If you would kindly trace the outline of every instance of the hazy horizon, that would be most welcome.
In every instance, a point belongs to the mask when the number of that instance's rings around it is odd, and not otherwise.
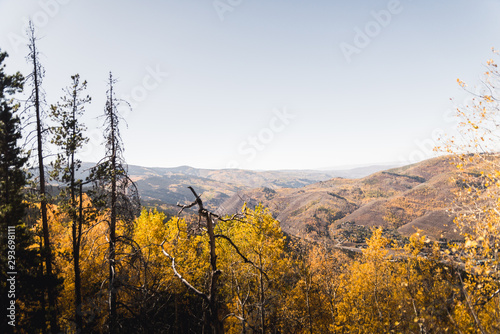
[[[144,168],[158,169],[173,169],[177,168],[186,167],[197,169],[218,170],[232,169],[253,171],[257,172],[276,171],[310,171],[325,172],[338,171],[351,170],[360,168],[377,167],[387,167],[391,168],[393,166],[402,166],[405,164],[398,162],[383,162],[381,163],[372,163],[349,165],[344,165],[334,166],[319,168],[303,168],[295,169],[291,168],[277,169],[258,169],[236,168],[208,168],[189,165],[160,166],[149,166],[136,164],[126,163],[128,166],[132,166]],[[83,164],[98,164],[95,162],[87,161],[83,161]],[[417,162],[424,161],[422,160]]]

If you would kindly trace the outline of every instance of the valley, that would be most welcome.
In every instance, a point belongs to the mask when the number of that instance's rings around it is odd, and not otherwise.
[[[148,168],[129,165],[129,174],[136,183],[145,205],[162,209],[173,214],[177,211],[176,204],[190,202],[192,196],[187,187],[191,186],[198,191],[209,209],[220,215],[230,215],[239,212],[245,202],[251,209],[261,203],[270,210],[280,223],[285,233],[301,238],[348,246],[362,246],[374,227],[381,227],[395,239],[408,237],[420,229],[433,241],[461,239],[456,231],[452,216],[448,213],[453,201],[453,190],[457,187],[450,179],[457,172],[448,157],[439,157],[407,166],[385,169],[386,166],[373,166],[363,169],[336,171],[291,170],[285,171],[207,170],[184,166],[175,168]]]

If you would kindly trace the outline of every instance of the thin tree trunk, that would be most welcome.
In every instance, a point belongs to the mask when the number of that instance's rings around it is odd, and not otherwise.
[[[83,220],[82,188],[82,184],[80,181],[79,211],[78,220],[75,213],[75,219],[73,223],[73,242],[74,264],[75,286],[75,314],[76,330],[79,334],[83,329],[82,305],[81,284],[80,254],[81,237]]]
[[[110,333],[116,333],[117,319],[117,313],[116,306],[117,296],[115,284],[115,280],[116,268],[115,264],[116,252],[116,184],[116,176],[114,172],[112,172],[113,176],[112,177],[111,204],[110,230],[109,253],[109,301],[110,323]],[[114,166],[114,163],[111,164]]]
[[[220,272],[217,268],[217,258],[215,246],[215,239],[214,226],[212,218],[209,213],[204,213],[207,221],[207,230],[209,237],[210,251],[211,273],[210,298],[210,303],[209,307],[210,317],[211,326],[214,333],[219,334],[223,333],[223,328],[222,324],[219,320],[217,300],[217,289],[218,279]]]
[[[460,281],[460,287],[463,294],[465,298],[466,304],[468,308],[469,312],[472,316],[474,320],[475,324],[477,328],[482,334],[486,334],[487,333],[483,327],[470,301],[469,295],[468,294],[464,286],[462,278],[460,274],[458,274]]]
[[[116,162],[116,145],[114,117],[110,117],[111,139],[112,148],[111,149],[111,201],[110,205],[111,213],[109,231],[110,235],[109,246],[109,311],[110,315],[109,324],[109,333],[117,333],[117,309],[116,311],[117,294],[115,285],[116,269],[115,263],[116,253],[116,203],[117,197]],[[110,95],[109,108],[113,108],[113,88],[111,78],[110,80]]]
[[[82,306],[81,285],[80,253],[81,236],[83,212],[82,203],[82,181],[79,182],[79,212],[77,215],[76,208],[77,204],[76,197],[75,165],[74,150],[74,146],[71,152],[69,165],[70,171],[71,208],[72,222],[73,261],[74,267],[75,284],[74,297],[76,331],[79,334],[83,329]],[[76,133],[76,120],[77,98],[76,91],[73,92],[73,102],[72,115],[73,125],[71,131],[71,138],[75,139]]]
[[[260,286],[260,295],[259,293],[260,301],[260,311],[261,309],[260,315],[261,329],[263,334],[265,333],[265,317],[264,302],[265,298],[264,293],[264,281],[263,272],[264,271],[260,270],[259,282]],[[259,265],[262,270],[263,265],[262,262],[262,256],[259,252]]]
[[[308,314],[309,322],[308,320],[310,334],[313,334],[312,313],[311,311],[310,298],[310,291],[312,283],[312,277],[310,277],[307,273],[306,275],[306,301]],[[309,283],[308,280],[308,275],[309,277]]]
[[[247,333],[246,327],[245,314],[245,303],[242,303],[242,318],[241,323],[242,329],[242,333],[245,334]]]
[[[39,78],[35,39],[33,34],[31,44],[33,49],[32,54],[34,86],[35,98],[34,107],[35,105],[36,125],[39,178],[40,187],[39,189],[39,193],[41,197],[41,208],[43,239],[43,254],[46,266],[46,273],[49,280],[52,276],[52,255],[50,245],[50,240],[47,213],[47,206],[45,182],[44,159],[43,154],[42,131],[42,125],[40,104],[41,106],[39,87]],[[55,333],[59,332],[57,321],[56,301],[54,288],[50,282],[47,290],[49,305],[49,310],[51,331]]]
[[[40,298],[41,312],[44,325],[46,323],[47,317],[46,306],[45,289],[41,290]],[[43,277],[44,272],[44,268],[43,261],[40,261],[39,268],[41,274],[40,277]],[[42,326],[42,334],[46,334],[47,330],[46,326]],[[41,250],[43,250],[43,243],[42,239],[40,239],[40,243],[39,245]]]

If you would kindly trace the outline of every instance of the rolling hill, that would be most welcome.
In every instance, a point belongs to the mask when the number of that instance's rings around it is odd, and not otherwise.
[[[359,177],[368,175],[375,170],[383,170],[387,166],[371,166],[349,170],[329,171],[303,170],[257,171],[234,169],[224,169],[220,170],[210,169],[201,169],[185,166],[170,168],[152,168],[129,165],[128,170],[130,176],[135,182],[144,201],[149,202],[164,203],[170,205],[180,202],[188,202],[192,200],[192,193],[186,188],[192,185],[202,197],[208,208],[215,210],[231,197],[241,192],[252,189],[265,187],[270,189],[299,188],[339,176]]]
[[[341,243],[351,242],[362,243],[369,228],[381,226],[402,236],[408,236],[421,228],[432,240],[461,238],[454,230],[453,217],[450,217],[447,211],[451,206],[453,198],[452,190],[457,186],[450,179],[457,171],[446,156],[411,165],[378,172],[360,179],[348,179],[336,178],[312,184],[296,189],[285,188],[275,189],[264,187],[256,189],[241,191],[224,202],[219,209],[220,213],[229,214],[236,212],[245,201],[251,206],[260,203],[270,208],[282,225],[283,230],[290,234],[315,240],[326,240]]]

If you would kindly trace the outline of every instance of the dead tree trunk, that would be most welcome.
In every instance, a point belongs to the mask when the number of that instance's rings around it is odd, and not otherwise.
[[[163,252],[172,262],[172,266],[174,273],[182,282],[186,287],[200,297],[208,304],[204,316],[207,327],[209,327],[214,334],[222,334],[224,331],[223,324],[219,317],[218,292],[218,280],[221,273],[217,266],[216,243],[215,244],[216,236],[214,230],[215,225],[212,214],[204,208],[201,198],[197,194],[192,187],[188,187],[194,195],[196,199],[190,205],[180,206],[183,210],[197,205],[200,222],[203,220],[206,222],[207,232],[209,238],[210,258],[209,291],[207,294],[200,291],[193,286],[178,273],[176,267],[175,260],[163,247],[163,242],[161,246]]]
[[[210,328],[212,334],[220,334],[224,333],[223,321],[230,316],[234,316],[241,321],[247,323],[244,318],[229,314],[222,316],[219,304],[219,279],[221,272],[217,266],[216,239],[222,239],[227,241],[244,262],[250,264],[260,272],[260,278],[263,283],[264,278],[269,280],[268,276],[262,269],[262,262],[260,267],[256,265],[245,256],[228,236],[221,234],[215,234],[215,219],[224,220],[219,216],[210,212],[204,208],[202,200],[192,187],[188,187],[195,197],[195,201],[188,205],[178,205],[181,209],[179,214],[185,209],[198,206],[199,223],[206,222],[210,254],[209,291],[205,293],[199,290],[192,285],[177,271],[175,259],[165,250],[164,245],[165,241],[162,242],[161,246],[163,254],[171,260],[171,266],[174,273],[188,289],[199,297],[203,299],[207,306],[203,316],[205,320],[204,326]],[[230,219],[235,219],[237,215],[233,215]]]
[[[52,277],[53,273],[52,264],[52,254],[50,244],[50,240],[47,213],[47,195],[45,185],[45,174],[43,148],[43,124],[42,107],[41,86],[41,82],[43,74],[43,69],[39,63],[38,58],[38,52],[36,46],[36,40],[34,27],[31,21],[28,32],[30,53],[28,59],[33,69],[31,76],[33,83],[33,89],[32,102],[35,110],[36,126],[37,151],[39,180],[39,188],[41,215],[42,221],[43,245],[42,252],[45,264],[46,275],[49,279],[49,283],[47,287],[50,326],[53,333],[59,333],[57,319],[55,288],[52,283]]]

